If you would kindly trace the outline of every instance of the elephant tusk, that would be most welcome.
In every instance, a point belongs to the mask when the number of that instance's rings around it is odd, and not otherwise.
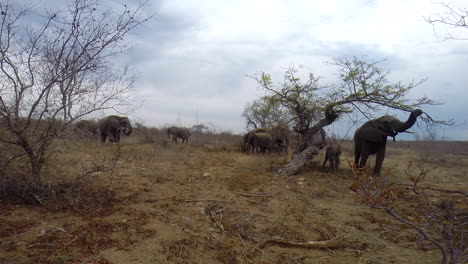
[[[411,133],[412,134],[416,132],[411,131],[402,131],[405,133]]]

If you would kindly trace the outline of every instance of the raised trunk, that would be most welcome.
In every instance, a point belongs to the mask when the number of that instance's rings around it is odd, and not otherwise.
[[[309,160],[315,155],[317,155],[320,149],[316,145],[312,144],[314,134],[318,132],[324,127],[334,122],[339,115],[331,109],[325,110],[325,118],[321,120],[308,131],[304,134],[302,138],[298,148],[294,154],[290,162],[279,169],[278,173],[289,175],[297,174],[299,171],[306,163]]]
[[[399,132],[403,132],[412,127],[415,123],[417,118],[415,114],[413,113],[411,113],[407,121],[401,124],[401,126],[397,128],[398,133]]]
[[[123,131],[124,135],[128,136],[131,135],[132,131],[132,127],[130,126],[129,126],[123,129]]]

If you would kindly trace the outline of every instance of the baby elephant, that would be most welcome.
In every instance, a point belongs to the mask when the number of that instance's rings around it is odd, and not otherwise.
[[[326,148],[325,159],[323,165],[324,169],[328,160],[330,164],[328,171],[335,172],[338,170],[341,152],[341,146],[339,145],[331,145]]]

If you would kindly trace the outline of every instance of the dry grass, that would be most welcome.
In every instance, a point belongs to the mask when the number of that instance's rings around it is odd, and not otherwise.
[[[76,202],[81,205],[78,210],[67,207],[32,207],[0,203],[0,222],[7,224],[0,227],[0,262],[15,263],[64,263],[68,262],[87,263],[437,263],[439,255],[433,247],[422,242],[415,232],[378,211],[374,211],[355,202],[357,197],[349,188],[354,181],[347,163],[353,160],[352,144],[345,142],[340,168],[337,174],[326,174],[318,166],[323,160],[321,156],[298,176],[284,176],[276,174],[275,170],[288,159],[284,156],[272,155],[246,155],[238,151],[240,136],[195,134],[188,144],[168,144],[165,136],[156,136],[150,141],[136,137],[123,138],[121,145],[101,144],[97,141],[68,142],[54,147],[60,154],[47,161],[48,180],[66,179],[98,164],[113,164],[112,173],[96,173],[86,181]],[[447,188],[468,189],[466,174],[468,157],[450,153],[437,156],[437,160],[429,160],[425,166],[438,166],[437,170],[428,180],[432,185]],[[392,169],[389,177],[395,180],[406,180],[404,173],[410,161],[416,162],[421,160],[420,152],[389,143],[388,155],[383,167]],[[262,243],[273,236],[293,241],[321,241],[336,237],[344,240],[347,246],[331,250],[318,250]],[[115,165],[111,162],[117,155],[119,159]]]

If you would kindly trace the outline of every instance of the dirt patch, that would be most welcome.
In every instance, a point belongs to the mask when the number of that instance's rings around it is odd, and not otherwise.
[[[269,263],[437,263],[441,256],[433,246],[423,241],[417,233],[379,211],[372,210],[358,203],[356,194],[349,189],[354,181],[347,164],[347,159],[353,159],[349,153],[344,155],[338,174],[327,174],[313,164],[297,176],[276,175],[275,169],[285,162],[286,157],[274,155],[268,156],[248,155],[222,147],[213,148],[186,146],[168,146],[160,148],[150,144],[122,145],[122,155],[113,178],[98,176],[86,193],[83,189],[79,201],[81,210],[59,205],[23,207],[0,203],[0,262],[9,263]],[[399,179],[405,169],[404,161],[411,160],[414,154],[408,150],[399,150],[400,156],[389,156],[384,166],[393,166],[393,179]],[[337,238],[343,242],[341,247],[316,249],[271,242],[281,240],[302,244],[308,241],[325,241]],[[436,177],[428,179],[435,186],[442,183],[447,186],[467,186],[466,180],[456,167],[449,180]],[[437,164],[449,173],[453,158],[449,163]],[[86,148],[82,146],[79,152],[86,152]],[[108,151],[113,151],[111,147],[105,146]]]

